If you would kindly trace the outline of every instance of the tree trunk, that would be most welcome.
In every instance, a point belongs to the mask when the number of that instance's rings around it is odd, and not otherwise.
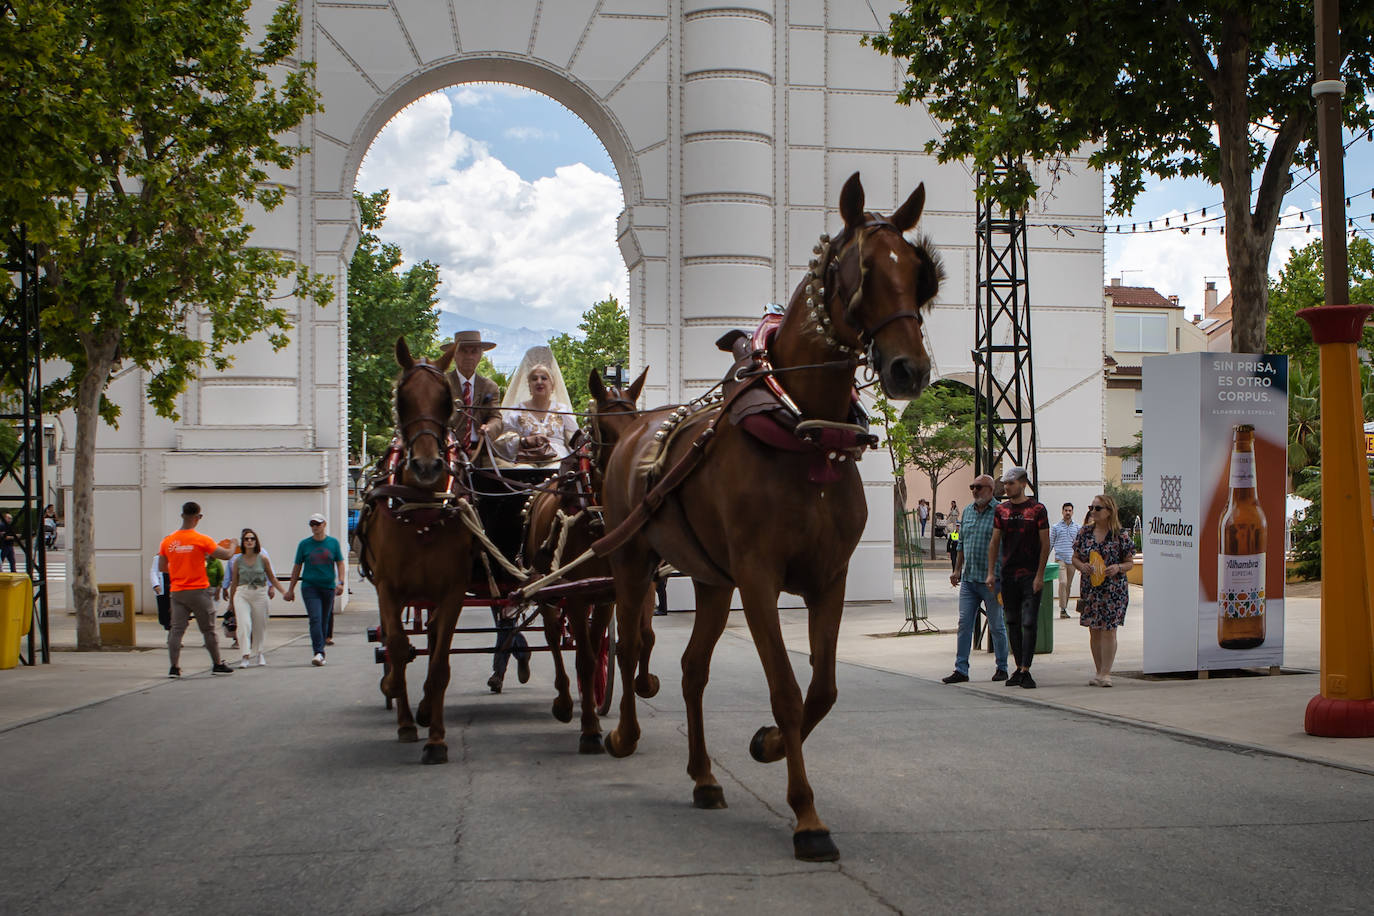
[[[936,510],[939,504],[937,500],[938,492],[938,482],[933,475],[928,475],[932,493],[931,502],[931,507],[929,511],[930,537],[930,556],[932,560],[936,558],[935,543],[935,516]],[[949,531],[949,518],[946,521],[946,530]]]
[[[76,432],[72,488],[71,549],[68,573],[71,583],[77,621],[77,649],[83,651],[98,650],[101,645],[96,613],[98,593],[96,574],[94,535],[94,468],[100,399],[109,378],[116,346],[113,342],[87,345],[87,366],[78,386],[76,409]]]
[[[1228,219],[1226,242],[1232,303],[1231,311],[1233,324],[1231,350],[1238,353],[1264,353],[1266,344],[1266,324],[1269,291],[1267,267],[1270,244],[1265,244],[1254,229],[1247,226],[1233,226]]]

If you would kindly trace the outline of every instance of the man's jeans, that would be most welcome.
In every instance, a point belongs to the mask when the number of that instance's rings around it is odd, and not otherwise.
[[[335,587],[326,588],[302,584],[301,597],[307,612],[312,649],[312,654],[325,654],[325,638],[334,603]]]
[[[969,658],[978,608],[982,604],[988,619],[988,630],[998,670],[1007,670],[1008,654],[1008,637],[1001,606],[997,603],[995,591],[982,582],[975,582],[968,578],[963,578],[960,585],[956,659],[955,670],[964,675],[969,674]]]

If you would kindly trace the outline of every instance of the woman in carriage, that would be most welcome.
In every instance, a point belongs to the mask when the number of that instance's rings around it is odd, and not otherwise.
[[[507,462],[522,465],[544,466],[553,464],[570,454],[572,440],[579,428],[571,413],[570,398],[554,354],[548,346],[534,346],[527,351],[502,402],[502,417],[506,433],[498,440],[496,451],[499,458]]]

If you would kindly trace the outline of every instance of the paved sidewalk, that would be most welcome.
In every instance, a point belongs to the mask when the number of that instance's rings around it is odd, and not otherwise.
[[[1142,677],[1142,589],[1133,586],[1126,625],[1120,630],[1113,689],[1086,686],[1093,672],[1087,634],[1075,617],[1055,620],[1055,644],[1052,654],[1037,656],[1034,668],[1039,689],[1023,690],[988,681],[995,667],[988,652],[974,651],[970,682],[943,689],[975,691],[1010,702],[1039,704],[1192,737],[1374,773],[1374,739],[1315,739],[1302,732],[1305,705],[1318,691],[1320,603],[1311,585],[1296,586],[1286,599],[1285,673],[1276,675],[1160,679]],[[94,653],[75,653],[75,618],[62,609],[52,611],[52,664],[0,671],[0,732],[129,693],[168,684],[165,634],[154,618],[139,616],[137,650],[110,650]],[[948,566],[932,564],[925,573],[930,621],[940,632],[894,636],[904,623],[901,600],[847,606],[838,649],[840,661],[936,682],[954,668],[957,592],[948,584]],[[272,617],[268,629],[268,664],[301,664],[309,653],[305,619]],[[375,619],[375,599],[368,584],[354,582],[349,607],[336,618],[336,636],[351,645]],[[209,661],[196,628],[190,628],[183,647],[182,666],[186,677],[208,677]],[[782,611],[784,634],[792,650],[807,653],[806,617],[803,610]],[[738,611],[729,625],[746,639],[749,633]],[[687,625],[690,616],[673,614],[659,625]],[[660,664],[660,675],[671,680],[676,664]]]

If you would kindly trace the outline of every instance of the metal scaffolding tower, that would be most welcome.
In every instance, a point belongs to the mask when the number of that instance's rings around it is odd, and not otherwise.
[[[25,571],[33,585],[33,615],[25,653],[21,650],[20,659],[24,664],[49,663],[49,642],[46,550],[42,521],[44,486],[44,434],[41,410],[41,338],[39,322],[39,274],[36,255],[20,227],[7,239],[5,268],[10,281],[0,299],[0,422],[15,434],[0,443],[0,485],[5,485],[0,505],[13,515],[18,547],[23,550]]]
[[[1027,260],[1027,231],[1024,211],[1008,213],[1001,206],[980,196],[976,203],[976,348],[973,354],[976,397],[975,473],[990,473],[1001,463],[1004,467],[1019,466],[1026,467],[1033,489],[1038,481],[1034,424],[1034,402]],[[993,178],[1024,167],[1019,161],[1004,160],[992,169]],[[981,170],[976,177],[980,186],[990,177]]]

